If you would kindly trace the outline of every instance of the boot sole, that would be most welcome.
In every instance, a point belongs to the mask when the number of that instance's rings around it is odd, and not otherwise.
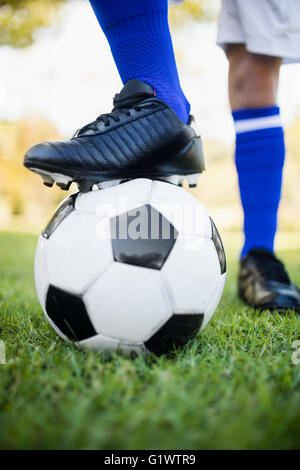
[[[88,178],[86,179],[73,177],[61,174],[32,167],[27,167],[33,172],[42,177],[44,185],[51,188],[55,183],[61,190],[69,190],[72,183],[76,183],[80,192],[86,193],[92,190],[93,186],[97,186],[99,189],[103,189],[115,186],[121,183],[132,179],[145,178],[164,181],[182,187],[186,179],[189,187],[189,188],[193,188],[197,187],[198,179],[201,173],[196,173],[188,175],[155,176],[151,175],[137,175],[119,179],[113,179],[100,182],[98,178]]]

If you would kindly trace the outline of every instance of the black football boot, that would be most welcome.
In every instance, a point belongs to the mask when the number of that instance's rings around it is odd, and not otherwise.
[[[300,312],[300,290],[291,282],[282,262],[277,259],[272,252],[264,249],[251,249],[248,254],[241,259],[238,286],[239,296],[250,306],[262,310],[275,310],[283,312],[290,309]]]
[[[47,186],[52,186],[55,182],[63,189],[68,189],[72,182],[76,182],[82,192],[89,191],[94,184],[103,187],[110,186],[124,180],[141,177],[166,180],[176,184],[181,184],[186,176],[191,187],[195,186],[199,175],[204,169],[204,161],[200,137],[192,126],[194,118],[190,117],[189,124],[184,124],[166,103],[156,98],[154,89],[146,83],[136,80],[129,80],[119,94],[114,96],[112,112],[100,115],[96,120],[80,129],[71,140],[66,141],[41,143],[30,148],[25,155],[24,166],[41,176]]]

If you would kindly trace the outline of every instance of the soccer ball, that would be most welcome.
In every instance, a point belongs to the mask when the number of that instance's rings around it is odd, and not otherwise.
[[[121,351],[128,355],[154,353],[158,355],[167,352],[172,348],[184,345],[208,323],[218,305],[224,286],[226,274],[226,263],[224,249],[216,227],[201,204],[188,192],[169,183],[144,179],[135,179],[109,188],[71,195],[60,205],[39,239],[35,262],[35,278],[39,301],[50,324],[62,338],[96,350]]]

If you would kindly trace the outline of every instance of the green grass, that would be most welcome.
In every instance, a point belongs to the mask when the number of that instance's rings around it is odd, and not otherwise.
[[[228,249],[229,273],[226,289],[220,306],[212,321],[196,342],[170,356],[151,361],[138,358],[134,362],[116,355],[110,360],[91,352],[78,350],[59,339],[45,320],[35,295],[33,280],[33,259],[36,241],[36,236],[18,234],[0,233],[0,339],[5,341],[7,348],[7,365],[0,365],[0,448],[13,449],[71,449],[99,448],[104,449],[262,449],[293,449],[300,448],[300,366],[292,363],[292,342],[300,338],[300,317],[292,313],[284,315],[266,313],[260,314],[244,306],[236,299],[236,261],[237,247]],[[279,254],[288,264],[292,278],[300,284],[300,252],[284,251]]]

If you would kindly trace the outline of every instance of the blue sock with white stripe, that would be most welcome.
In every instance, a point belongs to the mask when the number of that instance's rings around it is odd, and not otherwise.
[[[235,159],[238,176],[241,199],[244,213],[244,231],[245,239],[241,256],[245,255],[253,248],[262,248],[274,251],[274,242],[277,226],[277,213],[281,195],[282,175],[285,155],[284,134],[281,124],[279,107],[273,106],[264,108],[236,110],[232,113],[236,132],[236,146]]]
[[[117,68],[124,84],[130,79],[138,79],[151,85],[156,90],[156,95],[170,106],[184,123],[188,122],[190,106],[181,88],[178,75],[168,21],[168,0],[162,0],[89,0],[100,25],[109,43]]]

